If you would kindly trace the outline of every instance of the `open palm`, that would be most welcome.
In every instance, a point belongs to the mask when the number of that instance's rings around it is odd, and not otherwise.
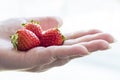
[[[32,71],[38,72],[43,71],[56,66],[60,66],[75,58],[81,57],[89,54],[92,52],[100,50],[104,50],[109,48],[109,43],[111,43],[113,42],[113,38],[110,34],[104,33],[98,30],[81,31],[65,34],[66,40],[62,46],[51,46],[46,48],[44,47],[37,47],[25,52],[21,51],[16,51],[11,43],[9,36],[16,32],[17,29],[22,28],[20,27],[21,23],[23,23],[29,21],[32,19],[40,22],[41,26],[44,30],[46,30],[53,27],[59,26],[59,28],[62,24],[62,22],[59,18],[49,17],[45,17],[41,18],[35,17],[37,18],[25,18],[11,19],[1,22],[0,27],[0,69],[7,70],[17,70]]]

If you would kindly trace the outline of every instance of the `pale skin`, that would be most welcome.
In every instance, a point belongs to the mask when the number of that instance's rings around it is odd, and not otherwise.
[[[5,20],[6,21],[1,22],[0,27],[0,70],[18,70],[22,71],[39,72],[44,71],[57,66],[61,66],[67,63],[71,60],[77,58],[85,56],[99,50],[104,50],[109,49],[109,44],[113,42],[114,40],[112,36],[110,34],[101,32],[102,31],[97,30],[79,31],[71,33],[65,34],[66,39],[63,45],[59,46],[42,47],[37,47],[27,51],[18,51],[13,48],[13,46],[10,41],[10,37],[9,36],[16,32],[16,30],[20,28],[21,23],[29,21],[32,19],[40,22],[41,26],[44,30],[46,30],[53,27],[59,26],[59,28],[62,24],[62,22],[59,18],[51,17],[43,17],[41,18],[38,17],[34,18],[21,18]]]

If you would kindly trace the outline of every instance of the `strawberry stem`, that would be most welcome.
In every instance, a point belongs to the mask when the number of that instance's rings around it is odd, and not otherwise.
[[[29,22],[33,23],[36,21],[32,20]]]
[[[11,39],[11,43],[13,44],[14,48],[17,48],[18,40],[17,42],[18,38],[18,34],[15,34],[10,37]]]
[[[38,21],[32,20],[29,22],[36,24],[40,24]]]
[[[20,25],[24,26],[27,24],[23,23]]]
[[[66,37],[62,35],[63,42],[64,41],[66,40]]]

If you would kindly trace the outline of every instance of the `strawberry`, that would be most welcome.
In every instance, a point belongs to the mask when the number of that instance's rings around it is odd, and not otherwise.
[[[40,38],[41,38],[42,34],[42,29],[40,25],[36,22],[32,20],[31,21],[31,22],[24,24],[22,24],[25,28],[31,31],[36,34],[37,37]]]
[[[48,47],[49,46],[58,45],[62,45],[65,39],[65,38],[60,32],[57,28],[54,28],[50,29],[44,32],[42,37],[41,40],[41,46]]]
[[[23,29],[19,29],[15,34],[11,36],[11,42],[12,42],[14,47],[21,51],[26,51],[35,47],[36,47],[40,45],[40,41],[38,37],[31,31],[28,30],[24,28]]]

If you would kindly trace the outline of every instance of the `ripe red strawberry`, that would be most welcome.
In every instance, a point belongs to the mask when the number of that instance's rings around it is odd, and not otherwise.
[[[60,32],[57,28],[52,28],[54,29],[50,29],[44,32],[41,40],[41,46],[48,47],[49,46],[58,45],[62,45],[65,39],[65,38]]]
[[[40,45],[40,41],[38,37],[31,31],[28,30],[24,28],[25,29],[19,29],[15,34],[11,36],[11,41],[13,44],[13,46],[19,50],[24,51],[26,51],[32,48],[36,47]]]
[[[24,24],[23,25],[25,28],[31,31],[36,34],[37,37],[40,38],[41,38],[42,34],[42,29],[40,25],[36,22],[32,20],[31,22]]]

